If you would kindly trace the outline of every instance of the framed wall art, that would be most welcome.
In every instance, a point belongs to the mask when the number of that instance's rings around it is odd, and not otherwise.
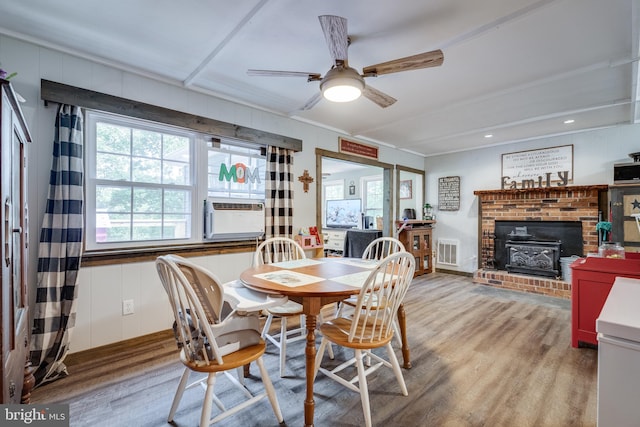
[[[411,199],[412,197],[412,181],[410,180],[403,180],[405,181],[400,181],[400,186],[399,193],[400,199]]]
[[[460,209],[460,176],[451,176],[447,177],[440,177],[438,183],[438,209],[442,211],[455,211]]]

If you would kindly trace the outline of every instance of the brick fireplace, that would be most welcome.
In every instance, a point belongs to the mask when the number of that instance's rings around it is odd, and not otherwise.
[[[496,269],[494,244],[495,232],[495,221],[580,221],[582,225],[582,240],[584,253],[597,252],[598,244],[598,236],[596,226],[602,206],[606,206],[608,185],[594,185],[592,186],[574,186],[539,188],[491,190],[474,191],[474,194],[479,197],[479,269],[474,274],[474,282],[482,284],[566,298],[571,298],[571,284],[554,278],[516,274]]]

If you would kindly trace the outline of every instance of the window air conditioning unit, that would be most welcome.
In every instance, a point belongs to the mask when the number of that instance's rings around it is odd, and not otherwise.
[[[204,240],[209,241],[220,241],[251,240],[263,236],[265,229],[265,209],[264,202],[259,200],[239,199],[225,199],[207,198],[204,203]]]

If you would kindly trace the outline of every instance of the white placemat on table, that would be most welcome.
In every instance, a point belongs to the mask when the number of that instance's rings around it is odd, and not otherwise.
[[[292,269],[299,268],[314,265],[321,264],[324,262],[320,261],[306,258],[304,259],[293,260],[280,262],[269,264],[281,268]]]
[[[343,284],[357,288],[361,288],[371,272],[369,271],[361,271],[363,272],[354,273],[342,276],[331,278],[331,281],[337,282]]]
[[[355,273],[337,277],[335,278],[331,278],[332,281],[338,282],[356,288],[361,288],[371,273],[370,271],[363,271],[361,272]],[[383,277],[383,272],[377,273],[376,282],[380,283]]]
[[[292,287],[304,286],[310,284],[322,281],[325,279],[319,277],[286,270],[277,271],[253,275],[254,277],[269,281],[283,286]]]
[[[373,269],[377,266],[377,262],[373,260],[370,260],[358,258],[340,258],[337,262],[345,264],[369,269]]]

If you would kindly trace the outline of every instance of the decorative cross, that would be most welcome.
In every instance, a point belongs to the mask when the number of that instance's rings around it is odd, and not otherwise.
[[[308,170],[304,170],[304,174],[299,177],[298,178],[299,181],[303,183],[303,189],[306,194],[309,190],[309,184],[313,182],[315,180],[309,175]]]

